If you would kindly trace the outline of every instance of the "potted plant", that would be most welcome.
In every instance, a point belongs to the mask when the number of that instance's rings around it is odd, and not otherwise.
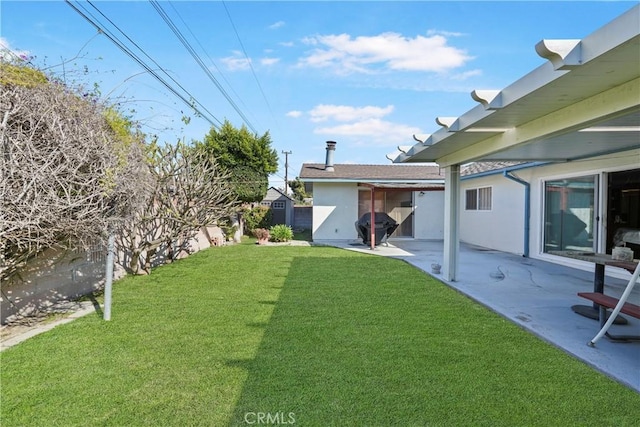
[[[263,245],[264,244],[268,243],[270,238],[270,233],[268,229],[262,228],[257,228],[252,231],[254,235],[257,239],[257,244]]]

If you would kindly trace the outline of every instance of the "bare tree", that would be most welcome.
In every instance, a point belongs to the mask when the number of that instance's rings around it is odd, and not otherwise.
[[[139,272],[142,267],[148,272],[162,245],[169,262],[189,249],[189,240],[202,228],[230,215],[238,203],[227,177],[205,150],[188,146],[183,143],[171,146],[144,145],[144,135],[134,131],[134,125],[116,111],[106,107],[93,96],[49,80],[37,71],[0,63],[0,283],[7,283],[27,261],[47,248],[77,249],[100,242],[109,232],[119,237],[119,252],[129,258],[118,260],[131,271]]]
[[[153,180],[152,194],[145,206],[126,227],[119,240],[120,250],[125,252],[128,259],[125,266],[130,272],[138,274],[144,272],[149,273],[161,247],[168,263],[175,259],[183,252],[189,252],[189,242],[202,228],[216,223],[228,216],[238,205],[235,193],[226,174],[221,171],[215,160],[208,155],[205,150],[179,143],[162,147],[155,146],[151,154],[150,169]]]
[[[49,247],[75,248],[94,243],[104,237],[105,230],[118,218],[123,219],[135,212],[144,181],[145,168],[141,141],[124,143],[118,138],[106,119],[103,106],[89,97],[84,98],[65,86],[57,83],[39,83],[31,86],[12,84],[0,78],[0,282],[4,283],[15,274],[27,260]]]

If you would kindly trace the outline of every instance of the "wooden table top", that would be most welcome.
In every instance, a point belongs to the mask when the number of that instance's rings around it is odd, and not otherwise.
[[[549,254],[567,257],[569,258],[581,260],[603,265],[613,266],[625,269],[628,271],[633,272],[638,264],[639,260],[628,261],[614,260],[610,254],[581,251],[549,251]]]

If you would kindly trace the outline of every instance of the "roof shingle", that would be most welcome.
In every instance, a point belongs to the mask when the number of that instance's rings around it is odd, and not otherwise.
[[[398,164],[388,165],[337,164],[334,164],[334,172],[326,171],[324,163],[306,163],[302,165],[300,176],[300,180],[344,180],[351,181],[355,180],[368,181],[405,181],[428,180],[444,180],[444,171],[437,166],[415,165],[402,165]]]

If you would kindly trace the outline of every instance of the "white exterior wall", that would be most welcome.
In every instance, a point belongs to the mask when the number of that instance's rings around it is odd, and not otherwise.
[[[524,186],[498,174],[461,181],[461,208],[460,237],[462,241],[485,247],[518,254],[523,254],[524,234]],[[584,160],[534,167],[517,170],[512,174],[531,184],[530,209],[531,207],[529,245],[530,257],[569,264],[579,268],[586,268],[584,263],[578,262],[543,253],[544,207],[544,184],[547,180],[593,175],[599,175],[599,197],[596,215],[600,217],[598,229],[599,252],[604,252],[606,243],[604,226],[607,222],[605,204],[606,181],[604,179],[606,173],[640,168],[640,150],[631,150],[625,152]],[[472,212],[464,211],[464,189],[489,186],[493,186],[493,209],[489,212],[476,211]]]
[[[355,223],[358,218],[358,188],[356,183],[314,183],[313,190],[313,206],[312,237],[313,241],[330,240],[353,240],[357,239],[357,232],[355,228]]]
[[[355,227],[355,223],[358,219],[358,187],[356,183],[319,183],[315,182],[313,193],[313,218],[312,237],[313,241],[332,240],[359,240]],[[444,191],[427,191],[421,196],[415,191],[413,198],[415,207],[414,214],[414,239],[442,240],[444,235]]]
[[[607,222],[606,201],[606,182],[603,175],[609,172],[614,172],[640,168],[640,150],[629,151],[596,158],[592,160],[584,160],[535,168],[527,172],[528,176],[523,173],[522,177],[532,183],[531,192],[532,196],[531,203],[531,256],[546,259],[551,256],[542,253],[543,244],[544,198],[544,182],[553,179],[594,175],[599,175],[599,197],[596,215],[600,217],[598,228],[598,252],[604,252],[606,244],[604,226]]]
[[[442,240],[444,237],[444,191],[427,191],[420,195],[420,192],[414,192],[414,203],[415,207],[414,214],[414,239],[437,240]]]
[[[506,252],[524,254],[524,200],[525,186],[515,182],[500,174],[461,181],[460,202],[460,241]],[[484,187],[492,187],[492,210],[465,210],[465,195],[467,189],[476,189]]]

